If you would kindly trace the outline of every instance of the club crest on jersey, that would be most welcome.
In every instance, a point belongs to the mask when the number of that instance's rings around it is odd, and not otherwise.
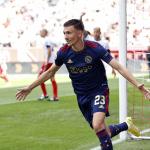
[[[92,57],[90,56],[85,56],[85,62],[87,63],[91,63],[92,61]]]

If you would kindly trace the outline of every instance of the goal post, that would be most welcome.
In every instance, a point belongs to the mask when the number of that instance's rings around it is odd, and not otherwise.
[[[126,24],[127,20],[126,13],[126,0],[120,0],[119,3],[119,61],[122,65],[126,67],[127,49],[127,39]],[[124,122],[127,116],[127,84],[126,79],[125,79],[121,76],[119,76],[119,123]],[[127,132],[123,132],[121,133],[120,134],[120,139],[122,140],[126,140],[127,138]]]

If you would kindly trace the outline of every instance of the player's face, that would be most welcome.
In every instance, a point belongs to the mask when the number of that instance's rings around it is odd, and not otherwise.
[[[44,31],[40,31],[40,35],[43,39],[46,35],[46,32]]]
[[[66,41],[69,46],[74,46],[75,45],[80,41],[81,41],[83,36],[83,32],[74,28],[74,26],[70,26],[68,27],[64,27],[64,37]]]

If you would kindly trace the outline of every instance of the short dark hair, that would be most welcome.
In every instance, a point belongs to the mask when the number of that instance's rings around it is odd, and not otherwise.
[[[72,20],[68,20],[68,21],[64,23],[64,27],[74,26],[75,29],[84,31],[84,25],[82,21],[77,19],[70,19]]]
[[[47,36],[48,34],[48,30],[47,29],[43,29],[39,32],[44,32]]]

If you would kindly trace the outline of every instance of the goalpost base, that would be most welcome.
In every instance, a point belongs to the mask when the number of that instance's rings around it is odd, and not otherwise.
[[[128,133],[128,138],[134,140],[150,140],[150,136],[144,136],[145,133],[150,133],[150,128],[148,129],[144,129],[146,130],[141,131],[141,136],[137,137]]]
[[[142,136],[138,137],[131,135],[129,138],[133,140],[150,140],[150,137],[146,136]]]

